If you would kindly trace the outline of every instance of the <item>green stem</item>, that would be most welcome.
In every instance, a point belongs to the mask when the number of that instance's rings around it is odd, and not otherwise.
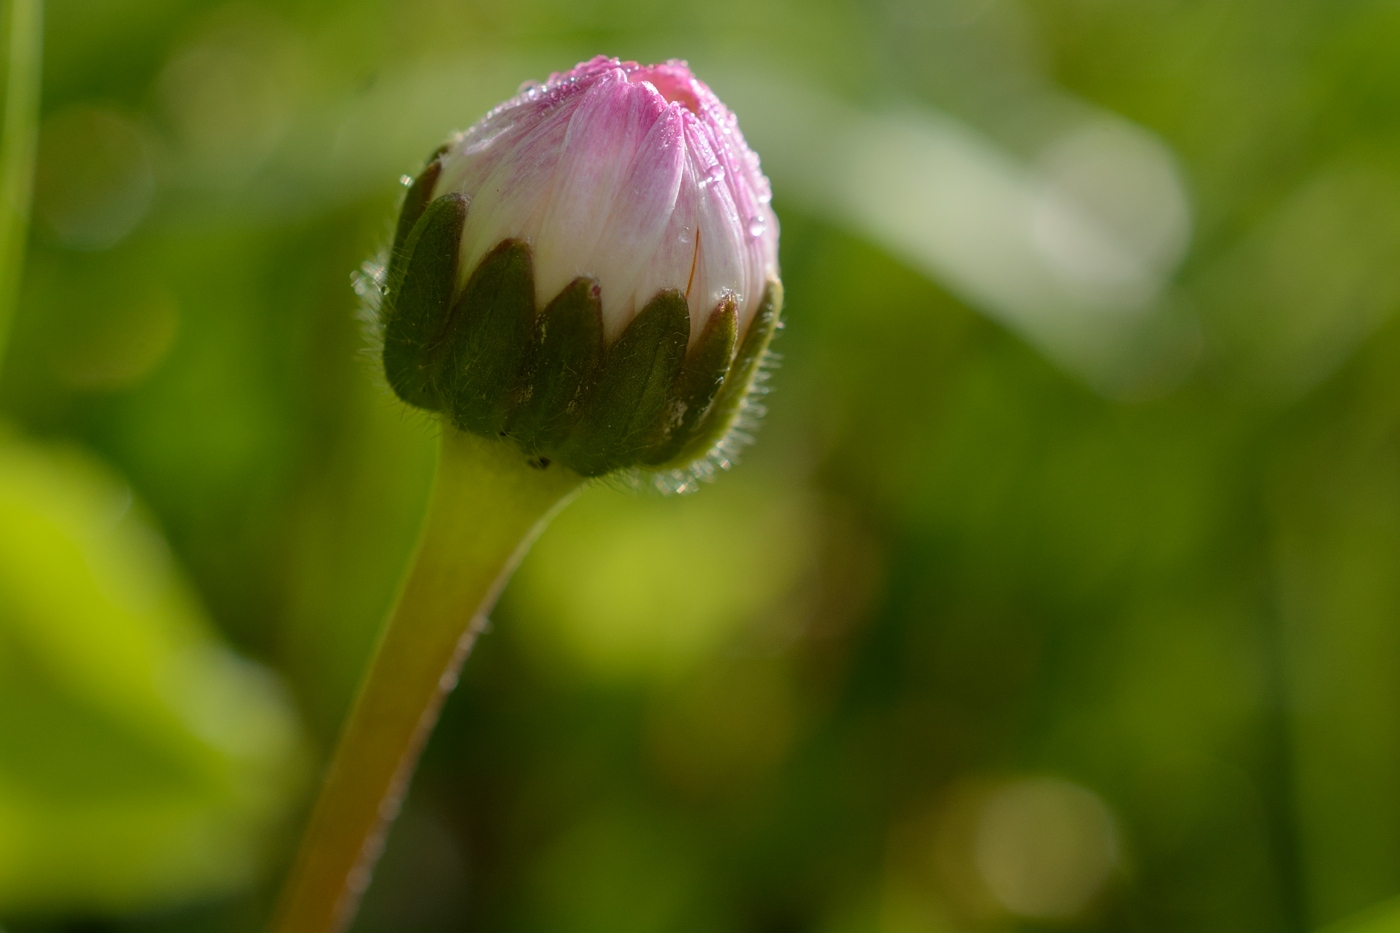
[[[8,28],[8,58],[3,125],[0,137],[0,365],[4,362],[11,327],[18,298],[32,198],[34,160],[40,99],[42,48],[42,0],[11,0]]]
[[[272,927],[273,933],[338,933],[349,924],[406,791],[420,753],[463,662],[504,585],[534,539],[583,481],[561,467],[534,469],[512,445],[446,427],[442,438],[437,476],[416,558],[369,666],[335,752]]]

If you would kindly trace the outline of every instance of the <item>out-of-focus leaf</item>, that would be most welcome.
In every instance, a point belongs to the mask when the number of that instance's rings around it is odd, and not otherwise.
[[[1320,933],[1400,933],[1400,899],[1391,899],[1360,914],[1328,925]]]
[[[121,910],[163,904],[232,889],[249,882],[258,872],[263,837],[297,785],[299,732],[288,704],[272,676],[222,645],[175,571],[162,537],[133,506],[131,489],[78,450],[37,447],[0,433],[0,911]]]

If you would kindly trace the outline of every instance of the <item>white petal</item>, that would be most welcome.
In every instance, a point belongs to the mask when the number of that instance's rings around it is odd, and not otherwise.
[[[684,151],[681,165],[681,175],[674,204],[666,226],[640,270],[633,289],[636,307],[640,309],[662,289],[674,288],[684,293],[688,290],[698,257],[696,249],[697,212],[701,178],[697,174],[689,151]],[[705,320],[705,314],[697,314],[696,305],[690,303],[691,343],[698,338]]]
[[[532,242],[536,237],[557,173],[565,136],[575,107],[559,106],[500,158],[489,175],[476,190],[465,190],[470,199],[466,223],[461,242],[459,280],[464,283],[482,257],[503,239],[513,237]]]
[[[563,144],[558,173],[536,247],[536,289],[543,305],[579,275],[599,275],[588,263],[618,196],[623,176],[632,161],[638,146],[663,109],[660,102],[644,89],[631,86],[620,71],[602,74],[583,97],[573,115]],[[600,280],[606,302],[608,285]]]
[[[688,298],[695,317],[706,319],[721,300],[732,295],[743,310],[750,297],[743,293],[747,285],[744,274],[745,234],[734,202],[731,188],[723,176],[710,169],[712,181],[699,193],[697,214],[699,247],[697,268]],[[688,122],[686,135],[697,164],[720,165],[709,135],[698,121]]]
[[[667,106],[643,139],[620,185],[613,207],[586,265],[594,270],[602,286],[602,305],[606,339],[611,340],[621,332],[651,296],[639,300],[636,291],[638,282],[671,219],[681,181],[684,159],[683,128],[679,106]]]

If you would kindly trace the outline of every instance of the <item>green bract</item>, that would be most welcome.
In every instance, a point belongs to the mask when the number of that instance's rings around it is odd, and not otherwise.
[[[470,206],[460,193],[426,201],[440,169],[435,157],[407,192],[381,291],[379,310],[385,373],[394,392],[409,405],[446,415],[456,427],[481,435],[508,438],[541,469],[556,462],[588,478],[636,467],[663,473],[703,472],[699,465],[722,453],[751,391],[779,318],[783,291],[777,279],[770,280],[747,332],[739,334],[733,301],[721,301],[692,346],[690,311],[679,289],[660,289],[611,344],[605,344],[599,281],[579,276],[539,309],[536,304],[533,250],[523,241],[506,238],[489,251],[459,289],[459,243]]]

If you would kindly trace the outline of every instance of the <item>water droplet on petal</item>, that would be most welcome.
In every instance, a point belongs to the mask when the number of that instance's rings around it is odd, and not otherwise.
[[[756,238],[762,236],[766,231],[767,225],[765,219],[760,216],[755,215],[749,219],[747,228],[750,236]]]
[[[705,188],[721,180],[724,176],[725,171],[723,165],[716,163],[707,170],[700,183],[700,188]]]

